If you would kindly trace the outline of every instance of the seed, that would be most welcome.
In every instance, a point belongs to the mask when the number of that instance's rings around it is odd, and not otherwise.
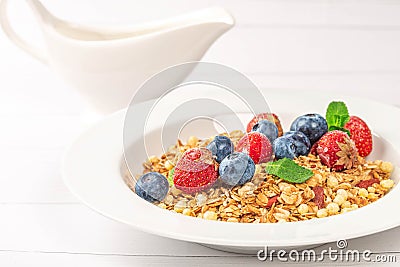
[[[368,199],[374,200],[378,198],[378,195],[374,193],[368,193],[368,197],[367,195]]]
[[[341,183],[338,187],[338,189],[344,189],[348,190],[353,187],[352,186],[350,183],[349,183]]]
[[[182,212],[183,215],[192,216],[193,214],[191,210],[187,208],[185,208]]]
[[[343,195],[340,194],[336,195],[336,196],[333,201],[335,203],[338,205],[342,205],[346,200]]]
[[[348,207],[344,208],[341,210],[341,213],[345,213],[354,210],[352,208]]]
[[[176,206],[175,204],[174,209],[174,211],[178,213],[179,213],[183,212],[184,208],[182,207]]]
[[[261,193],[260,192],[257,196],[257,198],[260,202],[265,203],[269,202],[268,201],[268,198],[265,194]]]
[[[193,136],[190,136],[187,142],[187,145],[191,147],[195,147],[196,146],[198,141],[199,141],[197,137]]]
[[[173,202],[173,196],[172,195],[168,195],[164,200],[164,203],[168,205],[171,205]]]
[[[388,179],[386,180],[382,180],[380,183],[380,184],[383,188],[388,189],[392,188],[394,185],[394,181],[392,180]]]
[[[339,195],[343,196],[344,200],[347,200],[348,194],[346,190],[344,189],[338,189],[336,193],[338,195]]]
[[[207,197],[205,195],[201,194],[200,194],[195,197],[197,206],[202,206],[206,203],[207,199]]]
[[[158,163],[159,162],[159,158],[153,155],[154,156],[151,156],[147,159],[152,163]]]
[[[354,209],[358,209],[359,208],[357,204],[351,204],[351,207],[354,211]]]
[[[217,214],[213,211],[207,210],[209,211],[207,211],[203,214],[203,218],[209,220],[217,220]]]
[[[179,189],[178,189],[174,186],[172,187],[171,187],[170,191],[172,195],[176,196],[180,194],[181,193],[183,192]]]
[[[324,209],[319,209],[317,213],[317,217],[319,218],[323,218],[328,216],[328,212],[326,208],[322,208]]]
[[[342,203],[341,206],[343,208],[350,208],[351,207],[351,203],[348,201],[346,201]]]
[[[390,173],[393,171],[393,167],[392,163],[388,162],[382,162],[381,167],[380,165],[381,170],[385,172]]]
[[[375,188],[371,186],[367,188],[367,191],[370,193],[375,193]]]
[[[363,188],[361,188],[360,190],[359,188],[358,195],[361,197],[365,197],[365,199],[368,195],[368,193],[367,189]]]
[[[300,206],[299,204],[298,211],[299,213],[303,215],[304,214],[308,213],[309,212],[309,208],[307,204],[301,204]]]
[[[332,176],[329,176],[327,180],[327,185],[332,188],[336,187],[338,185],[338,181],[336,177]]]
[[[164,165],[165,169],[169,171],[170,170],[175,166],[168,160],[167,160]]]
[[[162,203],[160,203],[159,202],[158,207],[165,209],[166,208],[166,204]]]
[[[333,215],[338,213],[340,209],[338,204],[336,203],[329,203],[326,208],[328,212],[329,215]]]
[[[262,170],[261,166],[258,164],[255,166],[255,174],[257,174],[261,172]]]

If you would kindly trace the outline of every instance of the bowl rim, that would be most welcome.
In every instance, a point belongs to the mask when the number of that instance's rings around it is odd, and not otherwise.
[[[280,247],[312,245],[359,237],[383,231],[400,225],[400,215],[394,212],[400,202],[400,187],[396,186],[383,198],[362,208],[343,214],[298,222],[267,224],[251,224],[211,221],[177,214],[160,208],[141,199],[128,188],[121,176],[121,163],[123,147],[122,134],[126,110],[122,110],[106,117],[80,136],[67,150],[64,158],[62,170],[64,182],[72,193],[85,204],[102,215],[132,226],[142,231],[157,235],[185,241],[214,245],[237,247],[260,247],[269,246]],[[333,99],[340,99],[346,102],[351,109],[357,111],[359,115],[363,109],[367,115],[369,122],[375,129],[379,129],[379,136],[387,140],[396,150],[400,152],[400,141],[395,137],[399,126],[386,123],[395,121],[400,115],[400,109],[392,106],[365,99],[348,96],[336,96],[314,95],[313,101],[323,102],[324,107]],[[302,93],[298,92],[285,97],[285,102],[290,105],[295,103]],[[279,102],[283,95],[278,93],[269,93],[268,98]],[[279,104],[271,105],[271,110],[279,112]],[[142,105],[153,103],[149,101]],[[383,114],[386,120],[381,120]],[[301,103],[302,108],[307,106]]]

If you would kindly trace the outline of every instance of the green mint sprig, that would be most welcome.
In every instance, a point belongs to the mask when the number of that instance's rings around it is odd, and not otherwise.
[[[350,137],[350,132],[346,129],[344,129],[344,125],[348,122],[350,118],[349,113],[347,107],[345,103],[341,101],[332,101],[328,106],[326,113],[326,119],[328,126],[328,131],[338,130],[346,132]]]
[[[167,179],[171,187],[172,186],[174,185],[173,181],[173,177],[175,169],[174,167],[173,169],[172,169],[168,172],[168,176]]]
[[[299,165],[292,160],[287,158],[284,158],[277,161],[267,163],[266,170],[267,173],[277,176],[282,179],[289,182],[294,183],[302,183],[306,181],[314,175],[312,171]]]

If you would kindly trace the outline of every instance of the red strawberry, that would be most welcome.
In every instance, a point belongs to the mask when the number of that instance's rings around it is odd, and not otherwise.
[[[186,193],[193,193],[201,191],[209,188],[214,184],[218,177],[218,172],[214,164],[212,153],[208,149],[202,148],[193,148],[186,151],[181,158],[177,163],[174,170],[173,181],[175,186],[179,189]]]
[[[372,135],[370,130],[366,123],[363,120],[356,116],[351,116],[349,121],[345,124],[344,128],[350,131],[350,138],[354,141],[360,156],[365,157],[369,155],[371,153],[372,149]]]
[[[352,168],[357,159],[357,150],[354,143],[345,132],[336,130],[325,133],[318,142],[317,151],[322,163],[332,169],[338,171]]]
[[[318,141],[314,143],[311,148],[309,153],[314,155],[318,155],[317,154]]]
[[[246,131],[249,132],[251,132],[253,127],[258,121],[263,120],[268,120],[274,122],[278,129],[278,136],[282,136],[283,134],[283,130],[279,119],[277,115],[272,113],[261,113],[257,115],[248,123]]]
[[[236,151],[241,152],[247,153],[251,157],[255,164],[267,162],[271,160],[273,151],[272,146],[268,138],[264,135],[258,132],[251,132],[244,135],[239,141],[236,148]]]

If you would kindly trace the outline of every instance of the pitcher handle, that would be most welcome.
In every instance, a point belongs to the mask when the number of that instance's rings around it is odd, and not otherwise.
[[[38,48],[29,44],[14,31],[10,24],[10,21],[8,15],[8,0],[0,0],[0,23],[3,30],[9,39],[17,46],[38,60],[45,64],[48,64],[48,62],[46,54]]]

